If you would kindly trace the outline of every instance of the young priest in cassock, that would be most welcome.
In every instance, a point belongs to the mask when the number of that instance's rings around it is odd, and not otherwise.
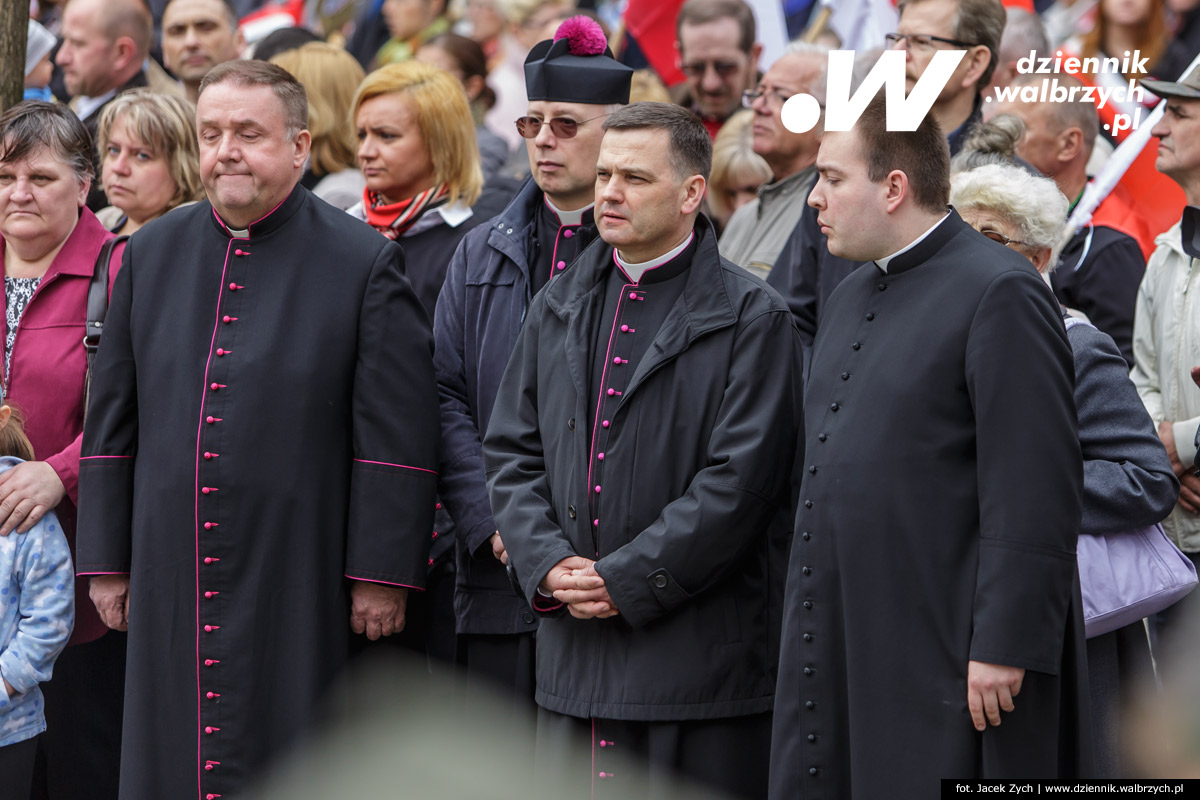
[[[1073,360],[1057,303],[1026,257],[975,232],[949,206],[948,144],[931,117],[914,132],[886,131],[882,92],[850,132],[826,133],[817,160],[819,178],[810,198],[833,255],[865,262],[834,291],[816,342],[805,397],[806,449],[787,588],[772,758],[771,797],[906,798],[936,796],[942,778],[1048,778],[1077,776],[1087,767],[1082,623],[1074,552],[1081,514],[1082,465],[1073,400]]]
[[[455,606],[459,654],[468,681],[485,680],[511,694],[519,706],[532,710],[536,619],[527,602],[513,588],[504,568],[505,544],[493,518],[485,481],[482,446],[502,377],[533,296],[550,280],[561,277],[579,253],[597,237],[594,216],[595,169],[606,115],[628,102],[633,70],[613,59],[597,22],[582,16],[565,20],[554,38],[534,46],[525,63],[529,113],[515,123],[525,138],[532,175],[503,213],[469,232],[452,258],[435,313],[435,362],[442,412],[442,461],[439,492],[457,526]]]
[[[347,660],[351,629],[372,639],[402,630],[408,589],[423,587],[436,487],[438,412],[429,321],[405,277],[400,247],[298,186],[309,147],[305,90],[286,71],[261,61],[233,61],[217,66],[203,79],[197,111],[201,174],[209,200],[158,219],[131,238],[115,286],[95,369],[81,465],[77,570],[94,576],[90,593],[106,624],[130,631],[120,783],[124,800],[234,797],[312,723],[319,702]]]
[[[641,102],[608,117],[596,172],[597,222],[601,238],[534,298],[501,385],[484,446],[492,508],[521,589],[542,618],[537,647],[538,759],[561,762],[567,744],[582,740],[592,755],[573,764],[578,784],[563,788],[567,796],[655,797],[662,791],[662,773],[677,771],[739,796],[760,797],[765,791],[780,595],[779,547],[788,533],[789,477],[800,425],[799,340],[782,299],[757,279],[719,256],[712,226],[699,212],[711,159],[711,140],[699,119],[671,104]],[[619,754],[641,760],[660,776],[640,784],[611,762]]]

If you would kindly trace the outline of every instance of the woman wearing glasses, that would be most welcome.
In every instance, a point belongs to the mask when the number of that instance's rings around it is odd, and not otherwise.
[[[1068,324],[1068,335],[1075,361],[1076,383],[1074,393],[1084,465],[1084,487],[1081,532],[1094,534],[1130,531],[1157,523],[1171,513],[1179,489],[1164,448],[1128,374],[1128,367],[1112,339],[1090,324]],[[953,176],[950,201],[964,219],[987,237],[1024,255],[1044,275],[1054,268],[1069,203],[1051,180],[1033,176],[1016,166],[988,165]],[[1122,691],[1150,668],[1150,653],[1144,626],[1140,622],[1087,640],[1087,659],[1095,736],[1097,777],[1123,777],[1118,755],[1119,710]]]

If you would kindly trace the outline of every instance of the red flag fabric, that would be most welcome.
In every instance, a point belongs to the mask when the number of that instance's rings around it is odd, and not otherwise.
[[[684,77],[677,64],[676,35],[675,26],[677,15],[685,0],[629,0],[624,16],[625,28],[636,41],[652,67],[667,86],[672,86],[682,82]]]

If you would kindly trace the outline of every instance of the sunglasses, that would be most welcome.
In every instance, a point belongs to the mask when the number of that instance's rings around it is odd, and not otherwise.
[[[532,139],[537,137],[543,124],[548,124],[554,136],[560,139],[570,139],[577,135],[579,126],[595,120],[600,119],[609,115],[606,114],[580,121],[565,117],[555,117],[545,121],[536,117],[528,116],[519,117],[516,121],[516,126],[519,133],[523,138]]]

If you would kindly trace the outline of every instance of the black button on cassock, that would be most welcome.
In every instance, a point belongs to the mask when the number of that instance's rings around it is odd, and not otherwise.
[[[881,291],[885,291],[888,286],[889,285],[884,282],[880,282],[877,286],[878,290]]]
[[[812,508],[813,504],[811,500],[805,500],[804,504],[806,508]]]
[[[849,372],[843,372],[841,375],[841,379],[844,381],[848,381],[851,376]]]
[[[574,431],[576,426],[574,418],[569,418],[567,425],[570,431]]]
[[[838,403],[834,403],[830,405],[830,410],[835,413],[839,410],[840,407]]]
[[[659,574],[661,575],[656,575],[653,579],[653,585],[657,588],[662,589],[666,587],[668,583],[667,576]]]
[[[810,567],[806,566],[805,566],[803,567],[802,568],[802,572],[805,576],[810,575],[812,571]]]
[[[813,638],[812,634],[806,633],[803,636],[804,641],[809,642],[811,642]]]
[[[823,433],[822,433],[818,435],[818,437],[819,441],[824,442],[828,439],[827,434]]]
[[[575,505],[568,505],[568,514],[571,519],[577,519],[577,511]]]
[[[803,603],[803,607],[807,610],[811,610],[814,604],[810,601],[806,601]]]
[[[534,619],[532,612],[525,611],[522,616],[523,621],[527,624],[533,623]]]
[[[861,348],[861,344],[858,342],[854,342],[851,346],[853,350],[857,351]]]
[[[811,538],[811,534],[807,531],[802,533],[802,539],[806,541],[810,540]]]
[[[809,742],[815,742],[817,738],[815,734],[809,734],[807,738]]]
[[[809,774],[814,776],[818,774],[819,770],[815,767],[811,767],[809,771]]]
[[[805,667],[807,668],[804,668],[803,672],[806,676],[810,676],[813,674],[813,670],[811,668]]]
[[[810,466],[809,470],[810,474],[816,474],[818,470],[818,468],[814,465]]]
[[[873,313],[868,313],[866,316],[867,321],[872,321],[874,320],[876,315],[872,312]]]
[[[806,701],[805,705],[806,709],[811,710],[815,709],[816,703],[810,700],[811,701]]]

